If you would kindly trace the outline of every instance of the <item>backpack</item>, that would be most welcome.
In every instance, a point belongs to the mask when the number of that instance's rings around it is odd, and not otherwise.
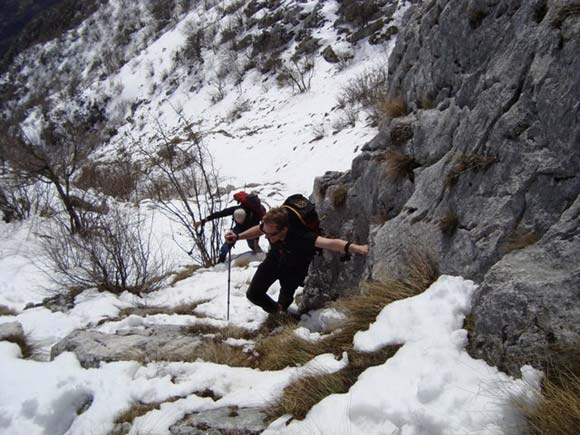
[[[234,199],[239,202],[242,206],[255,214],[258,218],[258,220],[262,219],[266,212],[265,207],[261,203],[261,201],[257,194],[253,193],[249,194],[243,191],[241,191],[234,194]]]
[[[309,231],[313,232],[318,235],[321,235],[320,221],[314,205],[309,199],[300,194],[294,194],[287,198],[281,207],[288,210],[289,220],[290,224],[298,222]]]

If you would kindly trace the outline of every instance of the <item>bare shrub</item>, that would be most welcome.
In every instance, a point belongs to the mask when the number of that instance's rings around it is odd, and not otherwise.
[[[221,74],[217,74],[214,78],[209,81],[210,86],[211,84],[211,89],[209,93],[210,97],[212,103],[215,104],[224,99],[226,94],[226,83],[225,76],[219,75]]]
[[[293,90],[302,93],[307,92],[310,88],[312,79],[314,72],[314,60],[311,58],[303,58],[301,59],[294,59],[284,62],[280,68],[279,73],[276,79],[279,85],[284,86],[291,86]]]
[[[82,233],[68,234],[61,223],[55,223],[54,227],[44,236],[42,244],[45,257],[43,265],[53,283],[64,288],[74,287],[84,289],[95,287],[100,291],[108,291],[115,294],[119,294],[125,291],[140,295],[159,289],[164,285],[167,274],[164,260],[158,249],[154,249],[151,242],[151,228],[145,227],[144,221],[135,210],[125,210],[114,209],[108,214],[94,217],[93,221]]]
[[[203,63],[202,49],[206,48],[207,44],[207,38],[204,29],[198,28],[192,25],[188,28],[185,44],[183,48],[182,53],[185,59],[191,61],[195,63]]]
[[[158,133],[161,138],[160,150],[171,149],[167,154],[170,158],[162,158],[139,142],[135,144],[147,158],[152,168],[150,176],[151,180],[148,186],[149,195],[156,200],[162,211],[182,229],[192,240],[195,248],[180,246],[180,248],[205,267],[215,264],[218,257],[221,244],[222,219],[215,219],[207,223],[212,227],[208,236],[203,225],[199,231],[193,224],[206,216],[221,209],[221,192],[219,188],[219,178],[213,163],[213,158],[203,143],[201,135],[194,130],[192,124],[177,112],[185,138],[175,142],[175,136],[168,133],[167,128],[158,123]]]
[[[232,122],[242,117],[242,114],[250,110],[251,107],[249,99],[242,99],[240,100],[236,100],[235,104],[231,111],[228,114],[228,119]]]
[[[413,182],[414,180],[414,174],[413,170],[419,166],[419,165],[413,157],[405,154],[400,151],[390,149],[385,152],[385,162],[387,175],[393,180],[400,180],[406,178]]]
[[[104,195],[124,201],[138,200],[138,188],[143,176],[141,165],[127,158],[121,160],[109,162],[105,164],[101,164],[92,162],[87,164],[82,167],[78,176],[74,184],[81,189],[88,190],[92,188]]]
[[[380,65],[364,72],[348,82],[342,89],[338,99],[339,105],[343,107],[352,106],[360,106],[366,109],[372,108],[380,101],[384,101],[387,90],[387,67]]]
[[[17,220],[24,220],[30,216],[32,205],[32,201],[27,188],[17,183],[11,182],[14,181],[7,177],[0,177],[0,210],[2,213],[2,220],[7,223]]]
[[[343,71],[349,67],[352,63],[354,58],[354,54],[352,51],[346,50],[335,50],[335,53],[338,61],[337,63],[337,67],[338,71]]]
[[[355,107],[347,106],[342,109],[342,115],[333,121],[331,125],[334,133],[341,131],[348,127],[354,127],[358,119],[358,115],[359,115],[358,111]]]
[[[312,130],[314,137],[311,141],[312,142],[319,140],[320,140],[326,136],[326,129],[324,125],[322,124],[318,124],[313,127]]]

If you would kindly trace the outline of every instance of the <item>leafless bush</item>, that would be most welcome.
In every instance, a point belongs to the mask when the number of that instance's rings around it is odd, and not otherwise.
[[[291,86],[293,90],[297,90],[300,94],[306,92],[310,89],[312,79],[314,72],[314,59],[306,57],[299,60],[294,59],[284,62],[279,71],[277,78],[277,82],[282,86]]]
[[[335,53],[338,61],[337,63],[337,67],[339,71],[343,71],[344,70],[351,64],[354,58],[354,54],[352,51],[346,50],[340,51],[335,49]]]
[[[106,215],[96,215],[82,233],[70,234],[64,225],[57,221],[48,233],[42,238],[45,257],[43,265],[53,283],[64,288],[75,288],[86,289],[95,287],[100,291],[107,291],[117,294],[126,291],[140,295],[159,289],[164,283],[167,276],[166,265],[159,249],[154,249],[151,240],[151,227],[146,227],[144,219],[134,210],[121,210],[116,208]]]
[[[316,141],[321,139],[326,136],[326,129],[324,125],[325,124],[318,124],[314,126],[313,125],[312,132],[314,136],[313,140],[311,141]]]
[[[211,230],[207,235],[203,228],[199,231],[193,224],[210,214],[221,209],[221,193],[219,187],[219,178],[214,166],[212,157],[203,143],[201,136],[194,131],[191,123],[178,113],[185,138],[178,140],[168,134],[166,128],[158,123],[158,133],[162,139],[160,150],[166,149],[161,158],[158,153],[150,151],[140,144],[136,144],[147,157],[154,171],[151,175],[158,174],[152,178],[148,188],[150,196],[155,199],[165,214],[179,225],[192,240],[195,249],[181,246],[179,247],[205,267],[215,264],[221,243],[221,219],[210,220]]]
[[[138,188],[143,176],[141,165],[126,158],[121,160],[110,162],[106,164],[88,163],[82,167],[78,177],[75,181],[75,185],[82,190],[88,190],[92,188],[105,195],[111,197],[124,201],[138,200]]]
[[[198,28],[192,24],[188,26],[186,41],[182,51],[183,55],[186,60],[193,61],[194,63],[203,62],[202,53],[202,49],[207,46],[207,37],[205,33],[204,29]]]
[[[0,177],[0,210],[3,215],[2,217],[3,221],[8,223],[17,220],[23,220],[29,217],[31,212],[32,202],[30,195],[26,187],[16,183],[12,183],[8,177]]]
[[[334,132],[340,131],[347,127],[354,127],[358,119],[358,110],[353,107],[346,107],[342,109],[343,115],[333,121],[332,126]]]
[[[250,103],[250,101],[246,99],[241,99],[243,100],[237,100],[234,106],[230,112],[229,111],[228,117],[230,121],[234,121],[241,118],[243,113],[247,112],[251,108]]]
[[[347,85],[343,87],[338,99],[339,105],[343,107],[352,106],[360,106],[366,109],[372,108],[380,101],[385,99],[387,91],[387,68],[382,65],[366,71],[349,81]]]
[[[220,101],[225,97],[226,93],[226,86],[227,82],[226,79],[229,72],[225,66],[221,66],[216,72],[215,76],[208,81],[212,88],[209,93],[210,94],[211,102],[215,104]]]

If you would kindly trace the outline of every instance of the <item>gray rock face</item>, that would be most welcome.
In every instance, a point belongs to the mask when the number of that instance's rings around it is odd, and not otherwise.
[[[253,408],[245,408],[227,407],[188,415],[180,422],[170,427],[170,433],[174,435],[200,435],[204,434],[217,435],[221,434],[236,435],[249,435],[261,433],[268,425],[264,422],[266,416],[262,410]]]
[[[580,330],[580,264],[574,260],[580,251],[580,198],[545,235],[539,242],[525,249],[510,253],[492,267],[479,291],[474,308],[477,335],[471,342],[472,353],[510,372],[516,373],[521,363],[551,357],[546,350],[578,347]]]
[[[103,333],[95,331],[85,331],[79,330],[70,334],[51,348],[51,360],[64,351],[74,352],[83,367],[88,368],[98,367],[101,362],[107,362],[125,360],[135,360],[145,362],[159,360],[172,361],[191,361],[197,347],[202,340],[197,336],[189,336],[182,327],[167,325],[157,325],[144,330],[139,329],[120,332],[116,335]]]
[[[580,256],[575,229],[580,221],[573,211],[580,192],[580,66],[580,16],[565,7],[570,1],[547,2],[431,0],[411,8],[389,63],[389,94],[406,100],[409,115],[385,121],[376,138],[366,144],[347,174],[328,173],[316,182],[313,196],[322,217],[322,226],[329,235],[371,244],[371,256],[341,265],[335,255],[316,259],[305,289],[303,308],[313,307],[347,292],[363,279],[404,274],[403,265],[410,250],[427,250],[438,262],[441,273],[461,275],[481,283],[481,292],[474,309],[476,328],[474,339],[479,355],[512,371],[535,352],[547,350],[547,344],[580,343],[578,310],[570,308],[578,299],[578,269],[564,263]],[[345,199],[336,203],[337,192],[346,192]],[[402,168],[394,163],[406,159],[409,164]]]

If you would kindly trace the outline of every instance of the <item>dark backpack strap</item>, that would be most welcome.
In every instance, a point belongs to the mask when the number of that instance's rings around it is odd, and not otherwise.
[[[300,213],[294,208],[292,206],[285,204],[281,206],[283,207],[281,208],[285,208],[293,212],[293,213],[300,221],[306,228],[307,226],[307,225]]]

